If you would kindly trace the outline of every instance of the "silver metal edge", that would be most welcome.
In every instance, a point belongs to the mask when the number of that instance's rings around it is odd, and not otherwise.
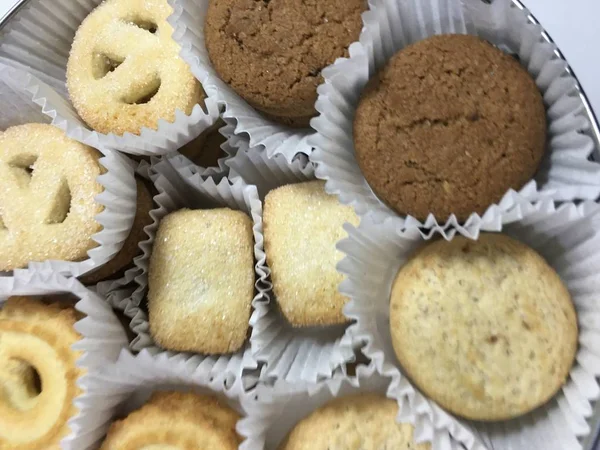
[[[566,60],[551,37],[544,29],[543,34],[544,39],[548,42],[554,44],[556,48],[555,53],[557,57],[567,62],[567,70],[574,79],[591,126],[591,137],[595,143],[595,159],[600,161],[600,126],[593,109],[575,73]],[[594,450],[600,443],[600,400],[596,405],[593,417],[589,420],[592,424],[590,433],[583,442],[583,448],[586,450]],[[8,23],[30,0],[18,0],[0,19],[0,32]],[[537,24],[543,27],[537,19],[520,0],[511,0],[521,10],[526,9],[529,13],[528,18],[531,23]]]

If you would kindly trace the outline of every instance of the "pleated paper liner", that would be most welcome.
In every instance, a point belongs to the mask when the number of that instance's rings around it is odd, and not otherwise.
[[[455,418],[419,392],[404,375],[396,359],[391,340],[389,320],[389,301],[391,286],[398,270],[416,248],[424,244],[430,237],[425,238],[415,229],[400,232],[387,224],[377,224],[370,218],[364,218],[358,228],[348,227],[349,238],[340,242],[339,248],[347,255],[338,268],[347,276],[339,289],[351,298],[344,313],[357,322],[349,331],[357,338],[368,340],[364,354],[372,359],[380,371],[394,379],[390,393],[403,405],[408,405],[433,423],[436,429],[445,428],[468,448],[473,448],[472,437],[476,436],[490,449],[527,450],[531,449],[558,450],[582,448],[581,441],[590,431],[590,424],[586,421],[593,413],[593,404],[600,392],[597,378],[600,374],[600,304],[597,300],[597,294],[600,289],[600,258],[600,206],[590,201],[577,205],[567,203],[555,208],[552,200],[538,204],[535,210],[521,214],[520,218],[504,228],[503,232],[536,249],[557,272],[570,291],[578,316],[579,328],[579,350],[567,382],[553,399],[533,412],[511,421],[492,423],[470,422]]]
[[[528,11],[520,9],[509,0],[489,2],[450,0],[434,0],[427,2],[415,0],[371,0],[371,10],[364,14],[365,26],[358,42],[350,46],[350,58],[338,60],[322,72],[326,82],[318,88],[319,97],[316,105],[320,115],[311,122],[317,132],[309,141],[316,148],[310,159],[317,164],[316,176],[327,181],[327,190],[338,195],[342,203],[352,205],[361,216],[371,213],[377,223],[393,217],[400,228],[417,228],[443,232],[453,229],[468,237],[476,237],[479,231],[497,229],[514,208],[522,207],[529,208],[537,201],[544,198],[560,201],[597,198],[600,192],[600,165],[589,159],[594,149],[594,141],[585,133],[590,127],[575,79],[569,73],[567,63],[555,54],[556,46],[544,39],[543,28],[528,21]],[[474,213],[462,224],[453,214],[449,217],[434,217],[431,213],[423,223],[411,216],[398,215],[382,203],[372,192],[356,162],[352,135],[354,114],[360,94],[368,80],[398,51],[409,44],[435,34],[443,33],[476,34],[503,48],[515,53],[533,78],[543,95],[548,119],[548,142],[545,157],[534,179],[517,192],[509,190],[498,204],[491,205],[482,215]]]
[[[240,383],[241,377],[232,385],[226,385],[221,368],[216,360],[206,359],[192,374],[188,368],[189,362],[182,360],[175,361],[166,354],[153,355],[145,350],[134,356],[128,350],[123,350],[116,365],[94,378],[89,390],[89,396],[99,402],[111,405],[110,414],[107,418],[108,424],[123,418],[133,411],[142,407],[152,393],[160,391],[172,391],[195,392],[216,397],[239,413],[243,422],[247,414],[242,405],[252,394],[245,392]],[[247,429],[238,422],[237,433],[247,443]],[[157,428],[162,424],[156,423]]]
[[[204,42],[204,22],[209,0],[168,0],[175,10],[169,20],[175,31],[173,36],[182,49],[181,56],[190,66],[196,78],[200,81],[209,97],[216,99],[219,105],[225,105],[224,117],[236,121],[235,133],[247,135],[250,140],[250,145],[264,147],[269,156],[283,154],[287,160],[291,161],[297,153],[310,154],[312,149],[307,139],[313,132],[311,128],[301,129],[284,126],[266,118],[259,112],[252,107],[219,78],[210,61]]]
[[[118,355],[127,342],[124,330],[108,304],[100,297],[80,284],[75,278],[65,277],[52,271],[24,270],[16,270],[12,277],[0,277],[0,301],[15,295],[30,295],[43,296],[51,294],[64,293],[73,295],[76,299],[75,308],[86,316],[75,324],[75,329],[83,336],[72,348],[83,353],[77,364],[88,372],[76,381],[83,392],[73,401],[79,412],[68,421],[71,432],[61,441],[61,448],[69,450],[78,450],[92,448],[103,437],[108,425],[107,421],[112,406],[109,402],[97,397],[90,392],[98,386],[95,377],[116,362]]]
[[[160,119],[156,129],[143,127],[139,135],[128,133],[117,135],[113,133],[105,134],[94,131],[82,121],[70,102],[66,86],[66,66],[71,45],[77,29],[86,16],[102,1],[98,0],[55,0],[51,5],[42,0],[31,0],[12,19],[3,31],[2,41],[0,45],[0,61],[13,66],[30,71],[36,78],[30,80],[26,88],[34,94],[34,101],[43,107],[43,112],[52,118],[52,123],[64,130],[68,136],[94,147],[108,147],[136,155],[158,155],[174,151],[186,144],[215,122],[220,114],[216,101],[209,97],[204,100],[204,108],[197,104],[189,116],[178,110],[172,123]]]
[[[99,161],[107,171],[96,179],[105,190],[94,199],[104,207],[102,212],[95,217],[104,228],[91,238],[99,245],[88,251],[88,258],[79,262],[61,261],[30,262],[30,267],[44,270],[49,269],[78,276],[88,272],[104,264],[117,254],[129,234],[135,214],[136,194],[136,187],[133,172],[133,166],[129,160],[117,152],[101,147],[95,147],[104,155]],[[37,84],[33,76],[16,69],[0,64],[0,101],[4,106],[0,112],[0,124],[2,131],[8,127],[29,123],[48,123],[49,119],[32,99],[33,94],[29,89],[30,84]]]
[[[135,278],[135,285],[112,291],[102,291],[110,304],[131,319],[130,326],[135,335],[129,347],[135,351],[141,351],[145,349],[154,355],[166,354],[173,362],[186,361],[186,366],[191,373],[207,361],[214,362],[229,378],[237,377],[239,373],[248,373],[247,388],[255,383],[255,378],[251,373],[258,367],[247,342],[237,353],[220,355],[205,355],[193,353],[168,351],[157,346],[150,333],[146,304],[149,262],[156,233],[160,222],[167,214],[183,208],[197,209],[219,207],[227,207],[245,212],[253,219],[254,251],[255,260],[259,261],[264,254],[261,228],[259,223],[261,215],[261,204],[255,187],[247,185],[240,180],[232,183],[224,177],[217,185],[211,177],[203,180],[197,172],[192,178],[197,183],[193,185],[183,180],[167,159],[154,160],[150,172],[150,176],[158,192],[154,199],[156,207],[150,214],[155,222],[145,229],[148,239],[139,244],[144,253],[134,261],[140,273]],[[265,295],[263,286],[257,281],[253,304]]]
[[[378,373],[374,363],[357,365],[355,376],[349,376],[337,371],[330,379],[314,383],[298,385],[281,382],[276,383],[275,388],[269,388],[263,385],[257,387],[255,397],[245,402],[247,417],[240,422],[240,429],[248,430],[244,448],[263,448],[267,450],[276,450],[297,423],[318,408],[334,399],[366,393],[373,393],[392,398],[390,394],[391,378]],[[456,450],[464,448],[444,430],[434,430],[429,422],[420,418],[416,411],[408,409],[407,404],[399,408],[397,419],[398,423],[410,424],[414,427],[413,436],[414,441],[420,443],[430,443],[432,450]]]
[[[254,302],[254,310],[251,318],[252,334],[250,341],[254,357],[264,365],[261,376],[267,382],[280,379],[292,382],[313,382],[331,377],[335,370],[354,359],[354,349],[361,344],[352,340],[346,331],[347,325],[299,328],[291,326],[278,309],[270,280],[270,273],[264,252],[258,263],[261,281],[267,288],[265,295]],[[225,162],[230,168],[230,179],[234,182],[243,180],[248,184],[256,186],[260,199],[264,199],[269,191],[283,185],[301,182],[314,179],[314,167],[303,154],[290,164],[282,154],[269,158],[264,150],[259,148],[248,148],[248,143],[244,142],[239,148],[236,156]],[[259,226],[262,234],[262,220]]]

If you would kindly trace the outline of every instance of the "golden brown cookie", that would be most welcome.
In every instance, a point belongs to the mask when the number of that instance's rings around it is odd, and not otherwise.
[[[396,422],[396,416],[398,412],[398,406],[395,401],[378,394],[361,394],[334,399],[316,410],[297,424],[288,436],[286,440],[278,449],[283,450],[352,450],[375,449],[414,450],[427,450],[431,448],[430,444],[416,444],[413,439],[413,426],[406,424],[400,424]]]
[[[255,274],[254,269],[252,219],[244,213],[226,208],[207,210],[191,210],[183,209],[169,214],[160,222],[149,264],[149,283],[148,302],[150,331],[155,341],[162,347],[169,350],[216,354],[236,352],[245,341],[249,324],[250,308],[254,293]]]
[[[344,223],[348,222],[356,226],[359,220],[353,209],[339,203],[336,197],[326,194],[323,181],[313,181],[282,186],[268,193],[265,199],[264,212],[264,234],[266,258],[271,272],[274,292],[283,313],[289,322],[295,326],[329,325],[343,323],[347,320],[341,311],[348,299],[338,292],[338,286],[344,277],[336,271],[336,265],[344,255],[335,248],[337,242],[347,236],[342,227]]]
[[[392,287],[390,309],[390,326],[395,352],[405,371],[426,395],[453,413],[472,420],[494,421],[518,417],[547,402],[563,385],[572,366],[577,348],[578,332],[577,317],[569,292],[556,273],[538,253],[520,242],[501,234],[482,234],[477,242],[458,236],[451,241],[439,240],[424,247],[401,268]]]
[[[169,449],[237,450],[242,440],[235,430],[236,423],[240,418],[239,414],[214,397],[190,392],[155,392],[148,402],[122,420],[115,422],[110,428],[101,450]]]
[[[221,146],[227,139],[218,130],[226,125],[220,118],[215,124],[200,134],[197,138],[180,148],[179,152],[186,157],[199,166],[205,168],[218,166],[218,159],[225,157],[226,153],[222,150]]]
[[[74,328],[77,317],[74,309],[57,303],[45,304],[33,297],[13,297],[8,299],[0,311],[0,447],[17,450],[43,450],[60,448],[59,441],[70,433],[67,421],[78,412],[72,401],[82,392],[76,382],[85,372],[75,364],[82,352],[71,350],[72,345],[81,338]]]
[[[153,207],[153,202],[151,193],[143,181],[138,178],[136,181],[137,191],[137,196],[136,213],[129,236],[125,241],[120,251],[109,261],[99,268],[81,277],[80,281],[87,285],[91,285],[107,279],[121,271],[132,263],[134,257],[140,253],[139,243],[148,238],[143,229],[154,221],[149,213]]]
[[[347,47],[358,39],[362,26],[361,13],[367,9],[367,2],[363,0],[332,0],[307,2],[303,0],[210,0],[204,24],[204,36],[209,57],[217,73],[231,88],[251,105],[273,120],[292,126],[307,127],[309,120],[317,113],[314,107],[317,97],[316,87],[323,82],[321,70],[333,63],[336,58],[347,56]]]
[[[453,213],[462,222],[472,213],[482,214],[491,205],[498,202],[509,189],[520,190],[534,175],[544,155],[546,136],[546,116],[542,97],[533,79],[515,59],[480,38],[466,35],[440,35],[423,40],[405,48],[392,57],[381,71],[371,79],[361,96],[354,120],[354,139],[356,159],[368,183],[380,200],[401,214],[409,214],[424,221],[430,212],[439,220],[444,221]]]
[[[98,245],[91,237],[103,228],[96,220],[96,216],[103,211],[103,206],[95,201],[95,197],[103,191],[103,186],[95,180],[105,171],[99,161],[101,154],[95,150],[67,137],[63,131],[50,125],[33,123],[9,128],[0,134],[0,271],[25,267],[31,261],[58,260],[79,261],[87,258],[87,252]]]
[[[166,0],[106,0],[90,13],[77,30],[71,49],[67,66],[67,86],[72,103],[80,116],[90,127],[99,132],[121,135],[126,132],[139,134],[143,127],[157,129],[159,118],[173,123],[177,109],[189,115],[194,107],[205,97],[199,83],[194,77],[189,67],[179,56],[179,47],[171,37],[173,30],[167,19],[173,10]]]

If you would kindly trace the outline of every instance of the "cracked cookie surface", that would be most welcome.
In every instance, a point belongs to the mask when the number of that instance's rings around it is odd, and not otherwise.
[[[445,221],[453,213],[463,222],[473,212],[481,214],[492,204],[498,202],[510,188],[518,190],[534,176],[543,156],[546,139],[546,119],[543,101],[534,81],[514,58],[477,37],[465,35],[442,35],[429,38],[409,46],[394,55],[383,69],[369,81],[361,96],[354,121],[354,138],[356,159],[367,181],[379,199],[398,212],[424,220],[430,212],[439,220]]]
[[[205,20],[204,34],[209,57],[217,73],[232,89],[252,106],[274,120],[292,126],[308,126],[308,122],[316,113],[314,106],[317,97],[316,88],[322,81],[321,70],[334,62],[336,58],[347,56],[347,47],[358,38],[362,25],[361,14],[367,7],[365,0],[211,0]]]

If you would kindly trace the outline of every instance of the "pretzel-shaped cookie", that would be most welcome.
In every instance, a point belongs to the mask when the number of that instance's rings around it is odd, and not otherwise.
[[[85,371],[75,365],[80,352],[72,351],[71,346],[81,338],[73,327],[77,320],[74,308],[61,308],[57,303],[47,305],[33,298],[21,297],[11,297],[0,311],[0,448],[31,450],[40,449],[59,448],[59,441],[69,433],[68,420],[78,412],[72,401],[81,393],[76,381]],[[41,388],[35,384],[35,371],[39,374]]]
[[[103,227],[94,219],[104,208],[93,199],[104,190],[96,179],[104,170],[99,162],[100,154],[95,150],[69,138],[58,128],[43,124],[28,124],[9,128],[0,134],[0,270],[10,270],[25,266],[31,261],[41,261],[52,259],[74,261],[85,259],[89,250],[97,245],[91,237]]]
[[[77,31],[71,50],[67,66],[67,86],[72,103],[80,116],[90,127],[102,133],[114,133],[120,135],[126,132],[139,134],[142,127],[157,129],[159,118],[171,122],[175,121],[175,111],[179,109],[189,115],[195,105],[203,99],[203,93],[199,83],[194,77],[189,67],[179,56],[179,47],[171,37],[173,30],[167,19],[172,11],[166,0],[107,0],[95,9],[83,22]]]

